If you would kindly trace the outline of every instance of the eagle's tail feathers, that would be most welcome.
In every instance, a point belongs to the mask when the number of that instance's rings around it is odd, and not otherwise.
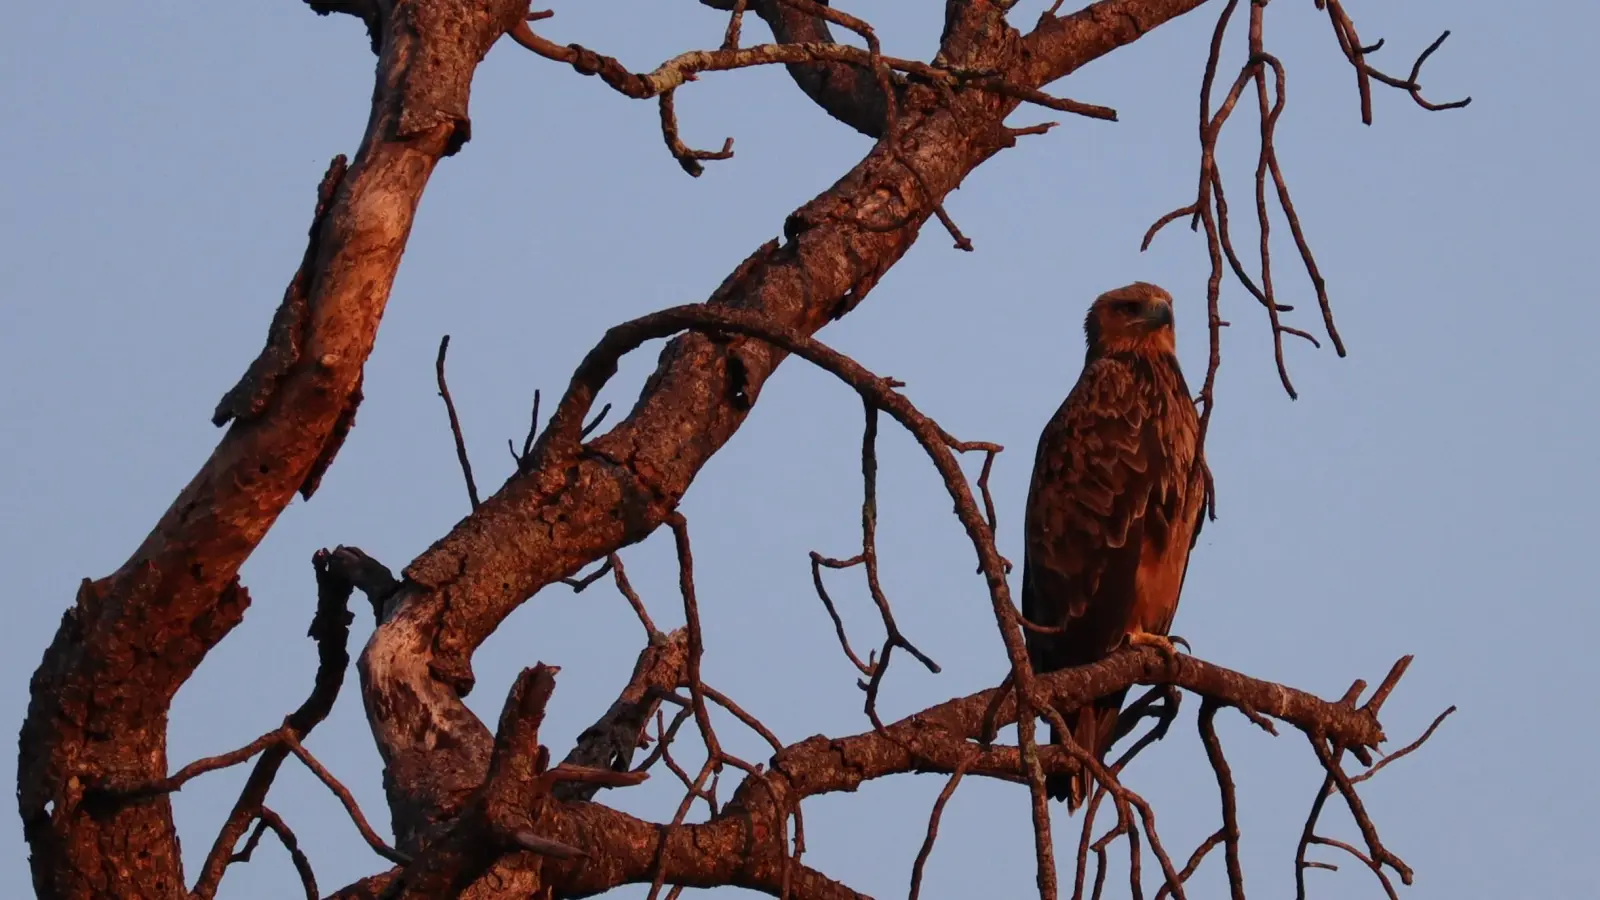
[[[1113,696],[1102,698],[1092,706],[1066,711],[1062,717],[1072,730],[1073,739],[1077,745],[1092,752],[1096,760],[1103,763],[1113,741],[1118,716],[1126,692],[1122,691]],[[1088,799],[1097,783],[1086,770],[1073,773],[1047,776],[1045,786],[1047,794],[1051,799],[1065,800],[1071,815]],[[1051,740],[1054,745],[1063,743],[1057,730],[1052,726]]]

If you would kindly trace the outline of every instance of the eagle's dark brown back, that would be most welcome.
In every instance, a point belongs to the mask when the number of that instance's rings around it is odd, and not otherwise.
[[[1027,646],[1035,671],[1046,672],[1097,661],[1116,648],[1130,630],[1168,634],[1204,506],[1205,479],[1195,460],[1198,448],[1198,418],[1176,359],[1172,354],[1130,351],[1096,354],[1093,350],[1075,387],[1047,425],[1039,442],[1026,511],[1022,612],[1033,623],[1065,629],[1060,634],[1027,633]],[[1123,694],[1101,699],[1093,708],[1061,711],[1081,746],[1102,758],[1109,747]],[[1075,808],[1085,799],[1086,779],[1052,779],[1051,793]]]

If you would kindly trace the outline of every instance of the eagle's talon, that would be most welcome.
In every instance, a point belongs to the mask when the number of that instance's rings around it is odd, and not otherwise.
[[[1155,649],[1169,662],[1175,660],[1178,652],[1174,644],[1181,643],[1188,649],[1188,643],[1181,637],[1174,638],[1167,636],[1140,631],[1135,631],[1127,634],[1125,639],[1127,646],[1135,648],[1140,647],[1151,647]]]

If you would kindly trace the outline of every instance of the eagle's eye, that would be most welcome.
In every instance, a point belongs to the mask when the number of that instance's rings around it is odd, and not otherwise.
[[[1135,316],[1141,314],[1143,307],[1143,302],[1136,300],[1124,300],[1117,303],[1115,307],[1120,314],[1127,316]]]

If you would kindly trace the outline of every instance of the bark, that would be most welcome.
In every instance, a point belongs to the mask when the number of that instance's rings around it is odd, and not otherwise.
[[[822,109],[837,120],[870,137],[880,137],[887,112],[885,97],[875,74],[865,67],[843,63],[814,63],[804,65],[790,64],[786,68],[798,87]],[[835,43],[828,22],[776,0],[759,0],[751,6],[769,28],[778,43]],[[904,82],[897,83],[897,97],[903,98]]]
[[[483,55],[503,31],[527,12],[526,0],[479,3],[430,1],[386,4],[372,111],[362,143],[347,172],[337,159],[325,184],[326,204],[314,218],[304,268],[296,275],[267,351],[229,407],[236,418],[214,452],[126,563],[108,578],[84,582],[35,674],[19,747],[19,801],[36,893],[42,898],[166,898],[184,895],[178,841],[165,795],[125,802],[116,793],[166,776],[166,722],[171,699],[210,649],[239,622],[250,600],[236,573],[292,497],[328,462],[329,445],[345,428],[423,189],[438,160],[459,148],[469,134],[468,95],[472,74]]]
[[[541,886],[557,897],[586,897],[630,883],[651,883],[660,872],[665,883],[699,887],[734,885],[780,896],[785,862],[784,821],[804,798],[856,790],[867,781],[907,773],[970,773],[1016,780],[1022,764],[1018,747],[984,744],[984,736],[1017,721],[1011,689],[1003,686],[948,701],[875,730],[837,739],[817,735],[780,749],[764,773],[746,777],[720,813],[704,824],[664,827],[594,803],[572,802],[538,805],[538,826],[541,837],[582,851],[582,858],[558,859],[531,852],[508,852],[478,884],[479,896],[516,896],[501,885]],[[1052,704],[1079,705],[1134,684],[1171,684],[1274,719],[1348,747],[1373,747],[1385,739],[1377,717],[1387,691],[1381,688],[1365,706],[1355,706],[1353,694],[1334,702],[1189,657],[1166,658],[1152,648],[1116,654],[1096,664],[1037,676],[1038,688]],[[797,898],[861,897],[846,886],[791,862],[790,895]],[[397,869],[350,886],[332,895],[340,898],[377,897],[403,870]],[[1059,747],[1040,749],[1046,772],[1074,772],[1077,762]],[[1384,685],[1391,685],[1405,669],[1399,664]],[[507,708],[518,702],[518,689],[513,687]]]

